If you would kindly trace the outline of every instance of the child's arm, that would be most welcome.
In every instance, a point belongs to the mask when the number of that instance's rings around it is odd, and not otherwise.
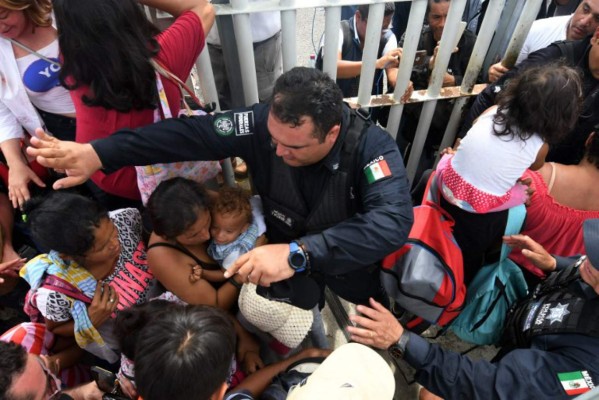
[[[224,270],[210,270],[202,269],[202,278],[206,279],[207,281],[216,283],[223,282],[227,279],[224,276]]]

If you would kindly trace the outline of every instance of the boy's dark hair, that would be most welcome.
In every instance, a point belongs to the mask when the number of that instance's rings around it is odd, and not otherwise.
[[[0,341],[0,399],[12,400],[16,400],[9,392],[14,380],[18,378],[24,371],[27,363],[27,352],[21,345],[11,342]]]
[[[450,0],[429,0],[427,3],[427,7],[425,15],[425,18],[428,18],[428,14],[430,13],[431,8],[431,4],[434,3],[450,2]]]
[[[144,303],[134,305],[129,308],[120,311],[115,320],[113,331],[118,340],[119,348],[124,355],[134,362],[136,353],[135,351],[139,335],[149,322],[166,312],[172,307],[176,307],[176,304],[165,300],[158,299]]]
[[[552,63],[545,65],[528,68],[507,82],[506,88],[500,92],[497,98],[498,110],[493,122],[501,127],[494,126],[494,133],[498,136],[517,136],[523,141],[536,133],[546,142],[550,144],[559,143],[574,127],[578,119],[582,103],[582,86],[580,76],[577,70],[561,63]]]
[[[43,197],[36,197],[26,202],[22,210],[27,216],[27,221],[31,236],[34,242],[42,251],[47,252],[51,250],[73,257],[83,257],[93,247],[95,239],[94,232],[99,227],[102,220],[109,218],[108,213],[102,205],[86,197],[76,194],[59,191],[55,191]]]
[[[90,107],[97,106],[122,112],[144,109],[155,109],[158,100],[155,82],[155,72],[149,60],[158,54],[160,48],[155,36],[160,32],[148,19],[136,1],[132,0],[53,0],[57,26],[59,45],[63,58],[60,79],[61,84],[70,90],[83,86],[89,86],[89,93],[82,97],[83,103]]]
[[[218,196],[214,201],[211,208],[212,211],[217,214],[222,214],[243,215],[246,219],[248,224],[252,222],[252,210],[250,202],[251,196],[250,192],[240,187],[231,187],[225,186],[218,191]]]
[[[358,10],[360,13],[362,20],[366,21],[368,18],[369,10],[369,6],[370,5],[366,4],[364,5],[360,5],[358,6]],[[388,16],[393,14],[395,11],[395,4],[392,2],[386,2],[385,5],[384,12],[384,16]]]
[[[341,123],[343,114],[343,95],[340,89],[332,79],[317,69],[304,67],[295,67],[279,77],[275,83],[272,97],[270,101],[271,111],[276,118],[282,122],[296,126],[301,125],[301,119],[307,116],[312,118],[315,128],[313,135],[320,143],[324,142],[326,136],[333,126]]]
[[[199,183],[185,178],[178,177],[161,182],[149,198],[147,205],[147,211],[152,224],[153,231],[158,235],[170,240],[174,240],[178,236],[184,232],[197,221],[199,213],[207,211],[210,205],[210,201],[206,191],[203,185]]]
[[[235,336],[232,323],[227,315],[219,309],[208,306],[177,306],[165,313],[159,318],[153,320],[141,331],[136,353],[135,372],[138,391],[144,400],[174,400],[207,399],[226,381],[235,350]]]

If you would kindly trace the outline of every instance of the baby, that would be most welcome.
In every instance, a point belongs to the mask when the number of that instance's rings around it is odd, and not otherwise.
[[[219,192],[218,198],[214,202],[211,208],[212,221],[210,231],[212,241],[208,248],[208,254],[226,270],[239,256],[254,248],[256,240],[259,235],[259,227],[252,214],[251,194],[240,187],[223,187]]]

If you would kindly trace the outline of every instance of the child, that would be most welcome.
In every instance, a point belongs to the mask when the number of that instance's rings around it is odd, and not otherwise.
[[[578,118],[582,89],[578,73],[571,67],[552,64],[528,69],[510,81],[505,89],[498,95],[498,105],[490,108],[479,118],[461,142],[455,154],[445,154],[437,169],[445,200],[464,210],[476,213],[484,213],[503,210],[524,203],[526,199],[525,187],[516,183],[527,168],[536,170],[542,166],[550,144],[560,142],[572,129]]]
[[[441,205],[455,220],[454,235],[463,252],[466,283],[470,281],[482,263],[483,255],[501,238],[507,219],[507,213],[497,213],[525,202],[527,198],[527,186],[520,183],[520,179],[527,168],[535,170],[542,166],[548,150],[548,144],[560,142],[567,133],[571,131],[578,118],[581,102],[581,80],[575,69],[561,65],[552,64],[527,69],[510,81],[498,97],[498,105],[487,110],[476,122],[454,152],[450,150],[441,160],[437,168],[438,183],[442,192]]]
[[[223,187],[211,208],[212,220],[210,230],[212,241],[208,248],[208,254],[226,270],[239,256],[254,248],[259,232],[258,224],[253,221],[251,198],[250,193],[238,187]]]

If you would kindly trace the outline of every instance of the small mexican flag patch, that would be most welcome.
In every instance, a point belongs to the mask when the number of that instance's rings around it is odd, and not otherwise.
[[[586,371],[574,371],[576,372],[562,373],[558,373],[558,378],[565,391],[569,395],[578,395],[586,392],[592,389],[583,375],[583,372],[588,376],[588,374]]]
[[[385,159],[378,161],[367,166],[364,170],[368,183],[371,184],[377,181],[386,177],[392,176],[392,174],[387,163]]]

